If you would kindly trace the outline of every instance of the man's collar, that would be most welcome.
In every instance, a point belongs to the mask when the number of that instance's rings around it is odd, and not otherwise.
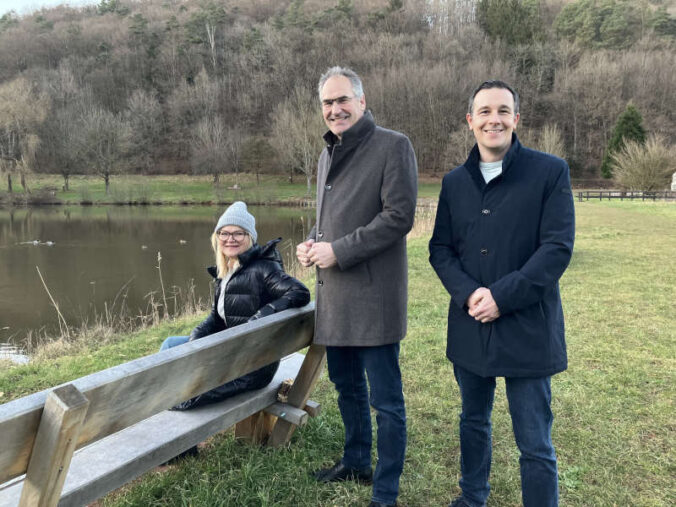
[[[485,180],[480,170],[480,155],[478,146],[476,143],[470,152],[470,153],[464,165],[466,169],[479,187],[483,189],[486,185]],[[511,145],[508,151],[505,155],[502,161],[502,172],[500,176],[504,178],[505,174],[509,169],[512,161],[517,157],[521,147],[521,145],[515,133],[513,131]]]
[[[509,167],[510,163],[516,156],[520,149],[521,145],[515,132],[513,132],[512,135],[511,144],[509,149],[503,158],[502,162],[503,172]],[[478,144],[475,144],[471,151],[465,164],[469,168],[479,168],[480,154]]]
[[[365,136],[375,128],[375,123],[372,114],[370,110],[366,110],[363,115],[354,125],[344,132],[342,134],[341,138],[339,138],[329,130],[325,133],[323,137],[329,147],[337,144],[342,145],[350,145],[360,141]]]

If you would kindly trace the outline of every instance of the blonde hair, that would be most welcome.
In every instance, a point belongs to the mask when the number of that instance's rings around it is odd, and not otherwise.
[[[239,262],[237,258],[228,258],[221,250],[217,231],[211,234],[211,245],[214,252],[217,269],[217,277],[223,279],[227,273],[235,264]],[[247,250],[253,246],[251,235],[247,232],[244,240],[247,244]]]

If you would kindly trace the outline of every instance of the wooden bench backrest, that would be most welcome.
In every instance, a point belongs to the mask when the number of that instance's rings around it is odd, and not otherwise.
[[[254,321],[166,351],[137,359],[69,382],[77,388],[89,401],[89,406],[77,444],[78,448],[118,431],[189,398],[254,370],[310,345],[314,331],[314,302],[300,309],[287,310],[260,321]],[[0,484],[26,472],[46,398],[50,389],[0,405]]]

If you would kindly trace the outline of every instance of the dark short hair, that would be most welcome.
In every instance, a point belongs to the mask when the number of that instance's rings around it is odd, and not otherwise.
[[[477,94],[482,90],[487,89],[491,89],[495,88],[504,89],[508,90],[513,95],[514,101],[514,114],[519,113],[519,96],[517,92],[508,84],[502,81],[498,80],[487,80],[482,83],[477,87],[474,90],[470,97],[468,105],[468,114],[472,115],[473,111],[473,102]]]

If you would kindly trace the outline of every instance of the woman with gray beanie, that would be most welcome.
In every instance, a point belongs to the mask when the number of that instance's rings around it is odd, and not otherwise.
[[[301,307],[310,301],[310,293],[302,283],[284,272],[280,255],[275,246],[281,239],[272,240],[263,246],[258,245],[254,216],[249,213],[245,202],[239,201],[229,206],[219,219],[211,236],[211,244],[215,254],[216,265],[207,269],[215,279],[215,295],[212,311],[188,336],[177,336],[166,338],[160,350],[173,347],[292,307]],[[183,410],[219,401],[245,391],[262,388],[271,381],[279,365],[278,361],[175,406],[174,410]]]

